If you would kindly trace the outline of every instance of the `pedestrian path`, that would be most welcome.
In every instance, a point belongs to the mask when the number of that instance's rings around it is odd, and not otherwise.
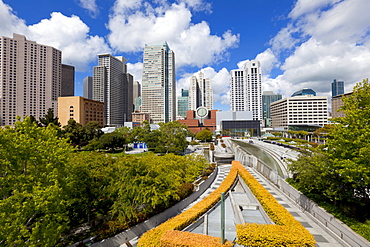
[[[323,225],[316,221],[310,216],[302,210],[278,188],[263,176],[256,171],[250,167],[246,167],[249,172],[257,179],[262,186],[270,192],[270,194],[274,196],[276,200],[290,212],[296,220],[298,220],[314,237],[317,243],[316,246],[321,247],[330,247],[349,246],[344,243],[336,238],[334,233],[332,233]]]
[[[315,220],[296,205],[296,203],[289,198],[278,188],[267,179],[251,167],[245,167],[257,180],[263,186],[274,196],[276,200],[290,212],[294,218],[300,222],[314,237],[317,243],[316,246],[321,247],[332,247],[349,246],[341,241],[323,225]],[[187,207],[184,211],[191,207],[202,200],[216,189],[217,189],[229,172],[232,165],[222,165],[218,166],[219,170],[216,178],[212,185],[195,201]],[[225,212],[229,214],[233,212]]]
[[[184,211],[185,211],[204,199],[206,197],[210,194],[220,186],[222,182],[228,174],[231,168],[231,167],[230,163],[229,165],[224,165],[218,166],[218,170],[217,175],[214,181],[208,189],[196,200],[183,210]]]

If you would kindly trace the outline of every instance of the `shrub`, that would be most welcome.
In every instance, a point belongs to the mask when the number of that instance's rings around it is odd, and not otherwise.
[[[230,247],[234,245],[229,241],[225,241],[227,242],[225,244],[221,244],[220,238],[206,235],[193,233],[189,232],[185,232],[173,230],[168,230],[162,237],[160,243],[161,243],[160,247],[196,247],[200,246],[205,247]]]
[[[227,176],[219,187],[209,195],[189,209],[182,213],[168,220],[162,224],[155,228],[154,228],[143,234],[138,243],[138,247],[156,247],[160,246],[160,240],[165,233],[169,230],[180,230],[191,224],[193,222],[206,212],[220,200],[220,192],[227,192],[234,182],[236,178],[237,174],[237,170],[233,166]]]
[[[254,224],[237,225],[237,243],[248,246],[315,246],[315,240],[311,233],[309,232],[280,204],[277,201],[238,161],[233,161],[233,165],[237,168],[239,174],[255,196],[259,201],[267,214],[276,225]],[[279,236],[284,233],[283,237],[279,237]]]

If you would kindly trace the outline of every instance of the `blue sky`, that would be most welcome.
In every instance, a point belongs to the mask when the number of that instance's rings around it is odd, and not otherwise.
[[[370,71],[370,4],[370,0],[196,0],[156,1],[131,0],[0,0],[0,36],[12,37],[12,33],[18,33],[41,44],[52,46],[63,51],[63,63],[70,64],[76,67],[75,95],[82,95],[83,86],[82,81],[85,76],[92,75],[92,67],[97,65],[97,54],[109,52],[114,55],[120,55],[128,59],[128,72],[134,75],[135,80],[141,81],[142,57],[143,48],[146,43],[166,40],[176,56],[177,76],[177,89],[188,88],[189,83],[188,78],[201,70],[211,79],[214,92],[215,109],[229,110],[229,71],[243,65],[244,61],[255,59],[260,60],[263,71],[262,90],[282,93],[285,98],[301,88],[312,88],[317,94],[330,96],[330,84],[333,79],[345,80],[345,91],[351,91],[356,82],[369,77]]]

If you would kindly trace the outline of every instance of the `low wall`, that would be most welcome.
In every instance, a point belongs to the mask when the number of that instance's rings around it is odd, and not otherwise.
[[[324,225],[333,232],[342,240],[349,244],[349,246],[354,247],[361,247],[370,246],[370,242],[355,232],[342,222],[338,220],[332,215],[319,206],[314,202],[298,191],[290,185],[284,180],[280,179],[278,185],[279,188],[290,198],[297,203],[300,207],[311,215],[315,219]]]
[[[120,233],[115,236],[101,241],[90,246],[99,247],[116,247],[121,245],[135,238],[140,236],[147,231],[153,228],[166,221],[166,220],[175,216],[182,212],[182,210],[193,202],[211,186],[216,177],[218,172],[218,168],[216,167],[213,173],[209,177],[209,178],[200,184],[197,191],[193,192],[190,196],[179,202],[172,207],[159,214],[156,215],[147,220],[128,229]]]
[[[290,185],[275,172],[265,165],[259,160],[255,157],[249,154],[237,146],[232,146],[235,154],[235,159],[243,164],[243,165],[252,167],[268,179],[284,192],[287,196],[298,204],[303,210],[307,212],[310,217],[324,225],[334,233],[335,237],[352,247],[366,247],[370,246],[370,242],[355,232],[342,222],[337,219],[332,215],[319,206],[300,192]]]

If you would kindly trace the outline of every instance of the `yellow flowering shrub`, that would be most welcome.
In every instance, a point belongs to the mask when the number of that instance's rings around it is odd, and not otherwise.
[[[168,220],[157,227],[150,230],[143,234],[140,238],[138,243],[138,247],[156,247],[160,246],[160,241],[163,235],[169,230],[181,230],[192,223],[196,220],[213,206],[220,200],[220,192],[227,192],[234,182],[237,176],[237,170],[233,165],[231,170],[224,180],[220,186],[209,195],[201,201],[196,204],[192,207],[184,212]]]
[[[233,161],[233,167],[237,168],[239,176],[241,177],[261,204],[268,215],[276,225],[256,224],[249,224],[237,225],[237,243],[242,245],[251,246],[315,246],[316,241],[310,232],[302,226],[300,222],[298,221],[280,204],[277,201],[238,161]]]
[[[225,244],[221,244],[221,242],[220,238],[206,235],[193,233],[189,232],[185,232],[173,230],[168,230],[162,237],[160,241],[161,247],[230,247],[234,244],[229,241],[228,240]]]

